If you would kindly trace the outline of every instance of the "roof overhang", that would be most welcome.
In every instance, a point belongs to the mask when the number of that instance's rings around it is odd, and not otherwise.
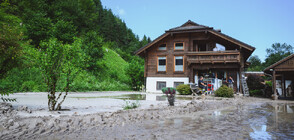
[[[279,65],[288,60],[294,57],[294,54],[293,54],[289,56],[283,59],[282,59],[279,61],[269,66],[263,70],[265,73],[271,74],[273,69],[275,69],[275,67],[279,66]]]
[[[153,45],[161,40],[171,34],[169,33],[165,33],[163,34],[151,42],[137,50],[136,52],[133,52],[137,55],[139,55],[143,52],[145,52],[143,51],[149,48]]]
[[[168,30],[163,34],[151,42],[137,50],[138,51],[134,52],[137,55],[142,56],[142,52],[144,52],[144,51],[164,38],[170,35],[182,33],[201,32],[210,33],[218,37],[228,41],[241,47],[242,48],[244,48],[245,52],[244,57],[245,55],[245,62],[253,52],[255,49],[255,48],[249,45],[231,37],[220,32],[216,30],[215,30],[211,27],[200,25],[196,23],[189,20],[189,21],[184,24],[181,26]],[[198,29],[190,28],[183,28],[187,25],[191,25],[200,26]]]

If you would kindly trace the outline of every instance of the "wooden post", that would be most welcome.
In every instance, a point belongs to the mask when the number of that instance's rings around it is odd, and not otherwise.
[[[239,91],[241,94],[243,89],[242,84],[243,84],[242,81],[242,66],[239,71],[239,84],[240,82],[239,87]],[[244,93],[243,92],[243,94],[244,94]]]
[[[277,96],[276,87],[276,73],[274,69],[273,72],[272,82],[273,86],[273,96],[275,96],[274,98],[275,100]]]
[[[281,82],[282,90],[282,94],[285,98],[286,97],[285,86],[285,79],[284,74],[280,75],[282,76]]]
[[[189,71],[190,69],[189,76],[189,81],[190,83],[194,83],[193,80],[193,66],[190,66],[190,67]]]

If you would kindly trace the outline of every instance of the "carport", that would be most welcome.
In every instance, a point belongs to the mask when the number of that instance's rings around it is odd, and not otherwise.
[[[290,98],[294,99],[294,75],[294,54],[291,55],[279,61],[268,67],[263,71],[266,73],[272,75],[273,91],[274,96],[275,94],[275,99],[280,98]]]

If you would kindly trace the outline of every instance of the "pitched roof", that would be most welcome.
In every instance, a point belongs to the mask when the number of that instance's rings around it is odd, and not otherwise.
[[[211,27],[206,26],[198,24],[190,20],[187,21],[187,22],[180,26],[173,28],[172,28],[168,30],[163,34],[157,38],[153,40],[153,41],[142,47],[135,52],[136,55],[138,55],[159,41],[172,33],[179,32],[187,32],[203,31],[207,31],[213,34],[229,41],[235,44],[237,44],[242,47],[245,48],[251,52],[252,52],[256,49],[255,48],[249,45],[231,37],[220,32],[216,30],[215,30]]]
[[[201,25],[198,24],[190,20],[187,21],[187,22],[180,26],[173,28],[170,29],[165,32],[183,31],[188,30],[192,30],[207,29],[212,29],[212,28],[207,26]]]
[[[289,56],[284,58],[273,64],[263,70],[265,72],[271,71],[269,70],[272,69],[286,61],[294,57],[294,54],[293,54]]]
[[[222,33],[215,30],[210,30],[209,32],[213,34],[217,35],[223,38],[230,40],[230,41],[243,47],[249,49],[247,50],[254,51],[255,49],[256,48],[252,46],[238,40],[234,38]]]
[[[154,44],[161,40],[162,39],[169,35],[169,33],[165,33],[155,39],[151,42],[140,48],[136,51],[134,52],[137,56],[138,55],[142,52],[150,47]]]

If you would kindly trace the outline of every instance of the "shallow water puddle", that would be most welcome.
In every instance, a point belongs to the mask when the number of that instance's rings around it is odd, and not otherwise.
[[[221,110],[209,111],[205,111],[197,112],[191,115],[187,116],[182,116],[171,118],[167,118],[163,121],[153,122],[145,125],[145,129],[164,129],[167,131],[176,129],[179,134],[174,134],[175,136],[183,134],[203,137],[208,138],[225,138],[229,139],[233,138],[248,139],[294,139],[294,104],[261,104],[259,105],[255,105],[241,106],[233,107]]]
[[[166,101],[167,99],[166,95],[150,94],[122,94],[124,95],[112,96],[102,96],[86,97],[70,97],[72,98],[83,99],[87,99],[104,98],[114,99],[131,100],[141,100],[158,101]],[[190,97],[176,97],[176,99],[181,100],[191,100],[194,98]]]

